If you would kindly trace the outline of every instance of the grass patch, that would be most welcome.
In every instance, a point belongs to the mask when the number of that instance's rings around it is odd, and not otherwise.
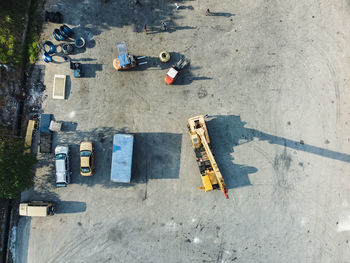
[[[11,1],[0,1],[0,63],[9,64],[20,64],[23,59],[23,37],[25,18],[26,11],[28,8],[29,1],[25,0],[15,0]]]
[[[39,37],[38,34],[40,25],[38,19],[39,15],[37,14],[38,0],[32,0],[32,3],[30,7],[29,14],[29,21],[27,34],[26,38],[25,43],[26,50],[25,50],[27,61],[32,64],[36,61],[38,54],[40,50],[40,46],[38,42]]]
[[[39,23],[37,19],[39,17],[36,12],[38,5],[38,0],[32,0],[30,5],[28,0],[13,0],[9,1],[0,1],[0,63],[18,65],[24,62],[34,63],[40,50],[40,46],[38,42]],[[26,38],[23,43],[23,35],[25,28],[25,16],[28,12],[29,18]]]

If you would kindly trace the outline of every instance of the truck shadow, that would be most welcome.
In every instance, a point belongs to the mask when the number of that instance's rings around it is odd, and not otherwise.
[[[135,136],[134,155],[133,166],[133,183],[147,183],[148,180],[157,179],[170,179],[179,178],[180,159],[181,149],[182,134],[168,133],[136,133]]]
[[[86,210],[86,204],[85,202],[73,201],[61,201],[56,203],[55,212],[57,214],[65,214],[78,213],[85,212]]]
[[[117,130],[110,127],[102,127],[87,132],[77,130],[73,132],[62,132],[58,134],[56,144],[70,144],[71,156],[72,184],[84,184],[90,186],[98,184],[107,188],[130,187],[136,184],[143,184],[153,179],[168,179],[179,178],[180,161],[182,134],[166,133],[133,133],[134,139],[131,184],[114,183],[110,182],[111,166],[113,142],[113,135],[116,133],[127,133],[126,129]],[[89,177],[84,177],[80,175],[79,147],[80,141],[93,141],[95,156],[95,167],[93,176]]]

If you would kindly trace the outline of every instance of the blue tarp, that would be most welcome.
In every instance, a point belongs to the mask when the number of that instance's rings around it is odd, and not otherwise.
[[[129,134],[115,134],[113,140],[112,164],[111,167],[111,181],[113,182],[126,183],[130,183],[131,178],[132,158],[133,154],[133,150],[134,136]]]
[[[40,117],[39,127],[39,131],[43,133],[51,133],[51,131],[49,130],[51,119],[52,121],[52,114],[41,114]]]
[[[121,67],[125,67],[129,65],[130,63],[130,62],[129,58],[127,54],[122,54],[124,55],[119,55],[118,58],[119,63]]]

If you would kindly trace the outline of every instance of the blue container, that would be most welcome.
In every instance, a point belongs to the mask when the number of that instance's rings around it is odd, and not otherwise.
[[[132,161],[133,152],[134,136],[129,134],[115,134],[113,140],[112,164],[111,165],[111,175],[110,182],[126,183],[130,183],[131,179]]]
[[[39,127],[39,131],[42,133],[51,133],[51,131],[49,130],[51,119],[52,121],[52,114],[41,114],[40,117]]]

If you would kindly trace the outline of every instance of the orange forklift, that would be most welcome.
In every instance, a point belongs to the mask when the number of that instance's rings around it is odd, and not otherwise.
[[[128,53],[128,50],[125,42],[118,42],[117,45],[118,52],[118,56],[113,60],[113,65],[115,69],[119,71],[123,70],[127,70],[135,67],[141,65],[147,64],[147,62],[146,61],[142,62],[137,62],[140,60],[145,58],[145,56],[143,56],[137,57]]]

